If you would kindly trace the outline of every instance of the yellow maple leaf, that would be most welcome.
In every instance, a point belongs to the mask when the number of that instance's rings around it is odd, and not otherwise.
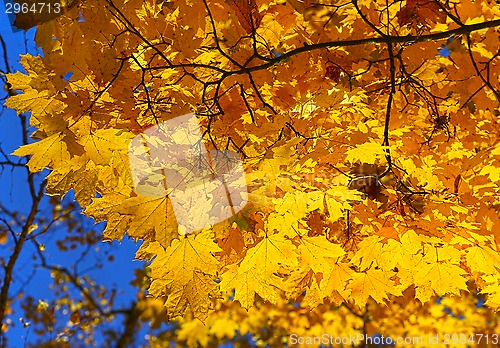
[[[486,304],[495,310],[500,310],[500,294],[499,273],[492,275],[488,275],[483,277],[487,284],[481,291],[482,294],[487,294]]]
[[[345,252],[340,245],[335,244],[327,240],[325,236],[309,237],[305,236],[300,238],[300,243],[298,249],[302,261],[303,261],[316,273],[326,273],[331,272],[333,262],[337,259],[343,256]]]
[[[361,273],[354,273],[352,280],[348,285],[347,288],[352,290],[350,296],[359,307],[363,308],[367,302],[369,297],[373,298],[376,302],[381,303],[389,299],[389,295],[401,296],[402,295],[401,291],[390,278],[394,276],[396,272],[384,271],[371,268]]]
[[[167,296],[165,306],[170,317],[174,317],[184,314],[188,304],[193,311],[194,315],[201,320],[205,320],[212,305],[212,298],[216,298],[217,286],[215,279],[216,273],[220,264],[214,256],[216,252],[223,251],[213,241],[211,232],[206,230],[196,235],[185,236],[180,239],[175,239],[169,247],[165,249],[157,242],[151,243],[147,248],[147,252],[157,255],[151,265],[153,281],[149,289],[150,293],[156,297]]]
[[[153,278],[164,279],[168,279],[177,284],[185,284],[193,278],[193,272],[198,269],[206,274],[214,275],[218,269],[218,262],[213,254],[222,250],[213,240],[211,231],[202,231],[201,233],[188,235],[179,239],[174,239],[170,246],[164,250],[159,244],[151,245],[149,251],[157,255],[151,266]]]
[[[377,260],[381,257],[382,253],[382,244],[380,243],[381,237],[377,236],[371,236],[366,238],[358,244],[358,250],[355,254],[351,260],[351,263],[355,265],[359,264],[360,270],[364,270],[370,267],[375,263],[377,266]]]
[[[65,135],[63,132],[59,132],[37,142],[22,146],[13,152],[14,155],[19,156],[27,156],[32,155],[27,164],[31,172],[37,172],[52,166],[60,166],[66,163],[70,160],[70,156],[65,140],[64,142]]]
[[[5,105],[16,110],[18,114],[20,114],[31,111],[30,124],[48,133],[52,133],[64,130],[68,123],[64,120],[58,117],[54,117],[54,115],[60,113],[67,106],[62,102],[49,96],[48,92],[46,91],[39,92],[33,89],[30,89],[21,94],[15,95],[8,99]]]
[[[258,243],[247,251],[246,255],[240,264],[240,272],[245,272],[253,268],[257,273],[261,273],[265,276],[269,276],[278,270],[281,265],[292,267],[298,264],[296,251],[295,253],[295,248],[290,240],[285,238],[283,234],[278,233],[271,235],[267,235]]]
[[[13,90],[18,90],[24,93],[11,96],[6,102],[5,105],[16,110],[17,113],[20,114],[31,111],[30,124],[50,135],[65,129],[67,125],[66,121],[57,115],[61,113],[67,106],[64,102],[56,98],[58,90],[62,89],[64,85],[63,81],[55,76],[53,72],[48,71],[45,67],[41,57],[27,54],[21,56],[21,63],[29,75],[22,74],[18,72],[7,75],[8,81],[11,85]]]
[[[468,266],[470,267],[472,271],[485,273],[486,274],[493,274],[497,272],[500,268],[500,257],[499,252],[495,251],[488,247],[484,246],[473,246],[466,249],[466,258]]]
[[[190,280],[184,284],[174,281],[169,284],[167,299],[164,305],[167,311],[168,318],[174,318],[179,316],[183,316],[188,305],[192,311],[193,316],[203,322],[207,319],[209,311],[214,308],[212,299],[216,297],[218,292],[216,283],[210,276],[198,271],[194,271]]]
[[[426,290],[431,290],[435,292],[439,295],[450,294],[454,294],[458,295],[460,290],[467,290],[466,281],[462,275],[467,274],[463,269],[456,265],[436,261],[432,263],[423,263],[416,271],[414,277],[415,284],[416,286]]]
[[[99,171],[94,163],[83,156],[71,158],[67,163],[68,165],[64,167],[56,167],[47,177],[47,193],[51,195],[57,194],[63,196],[71,189],[73,189],[75,193],[75,198],[82,207],[84,207],[88,205],[91,198],[95,197],[96,187],[98,180],[98,171]]]
[[[103,232],[104,238],[110,240],[114,239],[121,240],[126,233],[130,236],[136,239],[142,239],[148,241],[156,240],[164,247],[168,247],[173,239],[179,236],[177,223],[174,214],[172,205],[167,197],[145,197],[141,196],[129,198],[118,193],[105,195],[101,198],[95,198],[92,203],[86,209],[86,213],[98,221],[107,220],[106,228]]]
[[[126,145],[133,136],[131,133],[116,129],[100,129],[91,133],[78,141],[83,145],[86,154],[90,160],[97,164],[104,165],[109,165],[114,152],[119,150],[123,151],[127,149]]]
[[[362,163],[373,164],[379,159],[386,155],[389,150],[389,146],[383,146],[379,143],[373,142],[368,142],[363,144],[357,145],[351,149],[346,152],[346,161],[353,163],[359,161]]]
[[[239,270],[237,265],[234,264],[229,266],[227,271],[222,274],[222,280],[220,284],[220,288],[223,293],[231,293],[234,289],[234,300],[238,300],[243,308],[248,309],[254,305],[255,298],[255,294],[259,294],[264,299],[273,303],[277,303],[280,298],[276,280],[271,276],[265,276],[254,268],[243,272]]]
[[[405,257],[406,253],[401,243],[393,239],[389,239],[386,244],[383,245],[381,253],[377,260],[379,267],[384,270],[391,270]]]
[[[323,273],[323,278],[320,284],[320,288],[324,296],[330,297],[331,299],[335,299],[337,294],[340,295],[343,300],[348,300],[352,289],[346,289],[347,284],[352,278],[355,272],[351,269],[347,263],[333,263],[331,266],[330,272],[326,273]]]

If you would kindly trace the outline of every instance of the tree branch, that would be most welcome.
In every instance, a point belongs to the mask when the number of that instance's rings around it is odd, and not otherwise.
[[[5,268],[5,273],[2,286],[0,293],[0,323],[4,322],[8,300],[8,294],[12,279],[14,267],[25,242],[31,226],[35,220],[36,215],[38,212],[38,206],[44,194],[44,191],[46,180],[40,185],[38,193],[35,197],[30,212],[17,241],[13,251]],[[33,188],[34,185],[32,176],[29,180],[30,187]]]

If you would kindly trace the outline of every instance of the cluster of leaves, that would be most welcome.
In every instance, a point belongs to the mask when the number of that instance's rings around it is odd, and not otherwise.
[[[44,50],[44,57],[25,55],[21,61],[27,72],[8,76],[13,89],[23,93],[10,97],[6,104],[21,113],[31,111],[31,125],[37,128],[35,143],[21,147],[14,154],[32,156],[27,166],[34,172],[50,167],[46,193],[60,196],[72,189],[86,214],[98,221],[107,221],[104,238],[121,240],[125,234],[144,241],[135,257],[151,261],[151,295],[163,298],[169,318],[183,315],[187,310],[203,322],[217,306],[217,300],[229,294],[247,311],[260,299],[274,304],[301,299],[301,305],[313,309],[325,303],[363,308],[370,304],[396,303],[398,299],[426,304],[422,314],[432,313],[432,300],[441,295],[459,295],[473,287],[486,296],[486,305],[492,310],[500,309],[500,217],[500,198],[499,45],[500,9],[489,1],[317,1],[228,0],[224,1],[82,1],[61,17],[37,27],[36,42]],[[191,235],[180,235],[168,195],[159,198],[138,195],[128,168],[127,142],[148,127],[192,111],[197,112],[207,147],[241,153],[249,182],[250,204],[232,219]],[[445,45],[451,53],[447,58],[438,53]],[[385,310],[370,306],[373,318]]]
[[[406,346],[417,347],[428,347],[430,337],[441,337],[439,344],[432,344],[437,347],[469,347],[481,343],[485,346],[494,345],[491,339],[498,330],[499,318],[482,305],[482,300],[471,293],[464,292],[462,298],[454,297],[441,298],[423,305],[411,300],[412,294],[407,294],[384,307],[372,301],[362,310],[356,310],[345,304],[338,306],[322,304],[313,309],[296,304],[281,302],[275,306],[258,300],[248,312],[236,302],[227,302],[218,306],[215,312],[203,323],[189,315],[176,321],[176,329],[160,333],[157,337],[151,337],[149,343],[151,347],[162,347],[162,341],[175,341],[188,347],[205,346],[213,346],[228,341],[239,347],[262,347],[266,345],[277,347],[293,342],[292,337],[302,337],[304,343],[296,346],[310,347],[314,344],[306,344],[305,337],[312,342],[314,338],[323,340],[323,346],[328,346],[327,342],[335,342],[335,339],[344,338],[344,344],[348,338],[354,338],[346,346],[363,346],[364,340],[355,338],[363,334],[373,338],[383,336],[396,342],[398,338],[406,339]],[[450,344],[443,344],[448,334]],[[483,339],[479,333],[484,333]],[[333,343],[334,347],[341,345]]]

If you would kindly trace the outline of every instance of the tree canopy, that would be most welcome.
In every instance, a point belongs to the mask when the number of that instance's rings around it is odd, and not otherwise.
[[[480,345],[477,335],[498,333],[500,301],[500,79],[500,8],[495,1],[451,1],[429,0],[383,1],[303,0],[99,1],[87,0],[69,4],[61,17],[37,25],[35,40],[44,56],[22,55],[21,62],[26,71],[7,75],[12,94],[5,104],[21,114],[28,112],[36,141],[16,149],[16,156],[31,156],[27,164],[31,173],[50,168],[45,194],[64,196],[70,189],[86,215],[105,223],[104,240],[121,240],[124,236],[143,241],[135,256],[150,263],[150,295],[161,299],[170,320],[181,316],[179,328],[171,339],[204,346],[250,334],[269,344],[292,343],[291,332],[304,337],[326,333],[340,337],[356,333],[397,337],[439,334],[444,347],[446,333],[450,343]],[[152,127],[195,112],[207,151],[229,151],[240,156],[246,179],[249,202],[232,217],[192,233],[183,232],[174,213],[170,192],[156,196],[140,194],[130,168],[129,143]],[[203,211],[201,204],[217,204],[209,199],[185,201],[190,212]],[[157,183],[169,179],[163,171],[152,171]],[[277,329],[270,332],[261,331],[271,321]],[[161,346],[161,336],[149,342]],[[166,143],[154,138],[159,149]]]

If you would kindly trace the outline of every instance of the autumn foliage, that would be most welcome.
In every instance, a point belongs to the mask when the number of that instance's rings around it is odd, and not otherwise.
[[[183,317],[174,339],[204,346],[249,333],[272,346],[281,346],[290,333],[307,335],[363,333],[390,336],[498,333],[500,301],[500,67],[500,9],[494,1],[409,0],[405,1],[269,1],[265,0],[139,1],[81,1],[60,17],[38,26],[35,39],[45,55],[20,57],[26,72],[8,75],[15,94],[5,104],[21,113],[29,111],[36,141],[15,151],[18,156],[32,155],[27,167],[34,172],[49,168],[46,193],[60,196],[72,189],[85,214],[106,223],[104,240],[130,238],[143,241],[135,257],[150,262],[150,294],[162,300],[169,318]],[[180,234],[168,195],[150,198],[137,193],[129,171],[127,148],[130,140],[148,127],[190,112],[197,113],[207,148],[237,152],[243,160],[249,192],[249,204],[234,217],[192,234]],[[262,328],[272,324],[276,331],[263,333]],[[161,345],[160,338],[152,338],[151,344]],[[455,315],[443,312],[445,304]]]

